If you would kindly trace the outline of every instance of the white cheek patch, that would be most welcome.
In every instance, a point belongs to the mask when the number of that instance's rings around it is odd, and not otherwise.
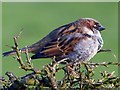
[[[86,33],[92,36],[93,35],[94,35],[92,30],[91,30],[86,27],[84,27],[84,33]]]

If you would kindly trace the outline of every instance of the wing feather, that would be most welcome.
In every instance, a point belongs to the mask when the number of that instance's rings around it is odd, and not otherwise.
[[[56,34],[57,34],[57,38],[54,39],[54,35],[53,34],[51,34],[53,39],[47,43],[46,43],[44,47],[43,46],[39,53],[37,53],[33,56],[35,59],[35,55],[37,59],[38,58],[43,57],[43,58],[47,57],[60,56],[65,55],[71,52],[76,44],[77,43],[78,43],[83,36],[82,35],[80,32],[81,31],[80,28],[78,28],[76,24],[74,22],[72,23],[71,23],[67,25],[66,25],[63,27],[58,29],[57,33],[53,33]]]

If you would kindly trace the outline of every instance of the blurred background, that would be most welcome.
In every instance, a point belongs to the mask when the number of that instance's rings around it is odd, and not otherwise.
[[[113,51],[110,53],[101,53],[97,54],[94,58],[92,58],[90,62],[107,62],[112,61],[117,62],[118,52],[118,16],[117,3],[90,3],[83,3],[79,2],[73,3],[65,3],[67,2],[61,3],[44,3],[40,2],[34,3],[13,3],[5,2],[1,5],[3,6],[2,15],[3,19],[2,20],[2,29],[3,27],[2,36],[2,52],[4,52],[9,50],[12,48],[6,47],[6,45],[10,45],[11,47],[14,43],[13,42],[13,37],[18,34],[21,30],[23,28],[24,28],[23,32],[18,40],[19,45],[19,49],[27,45],[30,45],[36,42],[41,39],[54,29],[60,26],[71,22],[76,20],[80,18],[93,18],[101,22],[101,24],[107,29],[101,33],[104,40],[104,49],[110,49]],[[20,67],[19,63],[12,57],[14,56],[11,56],[7,57],[3,57],[2,60],[2,75],[5,76],[5,72],[10,71],[14,73],[15,75],[20,76],[24,75],[30,72],[26,72],[18,68]],[[33,60],[32,62],[34,65],[34,67],[40,68],[44,65],[51,63],[51,59],[39,59],[37,60]],[[118,74],[118,68],[115,66],[111,66],[107,68],[101,67],[99,67],[95,69],[97,73],[98,72],[105,70],[109,72],[115,71],[116,75]],[[59,72],[58,79],[60,79],[60,78],[62,74],[63,73]],[[100,76],[96,73],[95,78],[99,77]],[[24,55],[23,53],[23,57],[24,59]],[[116,58],[114,56],[115,54]]]

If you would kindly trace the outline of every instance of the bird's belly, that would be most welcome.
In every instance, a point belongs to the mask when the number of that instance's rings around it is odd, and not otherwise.
[[[98,49],[98,43],[94,41],[81,41],[80,43],[76,44],[75,49],[74,47],[73,53],[72,51],[69,55],[69,58],[75,61],[75,62],[78,61],[88,61],[97,53]]]

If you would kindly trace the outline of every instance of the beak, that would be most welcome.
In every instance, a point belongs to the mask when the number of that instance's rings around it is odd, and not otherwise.
[[[99,32],[100,31],[105,30],[105,26],[104,28],[102,25],[98,27]]]

